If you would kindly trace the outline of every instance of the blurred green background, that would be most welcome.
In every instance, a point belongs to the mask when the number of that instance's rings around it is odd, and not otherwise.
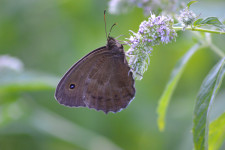
[[[54,98],[55,87],[62,76],[72,65],[87,53],[106,44],[103,14],[104,9],[108,9],[108,1],[92,0],[0,0],[0,56],[7,55],[18,58],[23,63],[23,67],[18,70],[0,66],[0,150],[32,150],[48,149],[60,150],[89,149],[93,150],[108,149],[125,149],[134,150],[141,149],[164,150],[189,150],[193,148],[191,131],[192,125],[192,116],[195,98],[203,80],[211,68],[220,58],[209,49],[205,48],[199,51],[191,58],[177,87],[171,101],[166,118],[167,124],[164,132],[159,132],[157,125],[157,119],[156,110],[159,99],[169,78],[171,71],[179,58],[193,45],[195,36],[190,32],[179,32],[177,41],[169,44],[156,47],[151,55],[151,64],[142,81],[136,81],[136,96],[132,103],[124,110],[116,114],[110,113],[106,116],[103,112],[99,112],[85,108],[70,108],[60,105]],[[114,22],[118,23],[111,35],[115,37],[122,35],[129,37],[129,30],[137,31],[140,23],[146,18],[143,14],[143,10],[137,8],[127,14],[117,15],[106,14],[108,30]],[[216,16],[224,19],[225,10],[221,7],[225,5],[224,1],[202,1],[193,7],[197,14],[202,12],[202,16]],[[223,83],[215,103],[211,116],[212,120],[224,111],[225,99],[225,87]],[[218,47],[224,48],[225,35],[213,35],[213,40]]]

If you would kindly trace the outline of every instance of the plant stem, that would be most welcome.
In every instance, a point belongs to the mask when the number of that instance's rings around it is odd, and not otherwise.
[[[208,41],[199,40],[202,44],[206,43],[211,49],[212,50],[218,55],[223,58],[224,56],[225,58],[225,53],[219,48],[210,41],[212,40]],[[220,31],[216,30],[212,30],[200,28],[194,28],[189,27],[185,28],[185,30],[197,31],[204,32],[212,33],[221,34],[225,34],[225,32]],[[181,30],[184,28],[180,27],[173,27],[173,29],[175,29],[177,31]],[[199,32],[194,32],[199,38],[200,40],[201,38],[201,36],[197,33]]]
[[[184,29],[187,30],[196,31],[205,32],[219,34],[225,34],[225,32],[224,31],[214,30],[207,29],[195,27],[194,28],[188,27]],[[173,27],[173,29],[177,31],[182,30],[183,30],[183,27]]]
[[[222,50],[212,43],[210,43],[209,46],[214,52],[223,58],[224,56],[225,58],[225,54]]]

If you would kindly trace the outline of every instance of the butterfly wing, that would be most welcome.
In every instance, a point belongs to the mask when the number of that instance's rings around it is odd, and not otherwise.
[[[85,99],[84,100],[85,104],[90,108],[93,108],[97,110],[101,110],[108,114],[109,111],[116,112],[117,112],[124,108],[128,105],[135,95],[134,80],[132,76],[132,72],[130,72],[130,69],[125,58],[125,54],[117,54],[110,57],[107,57],[101,65],[96,67],[96,70],[91,71],[85,83],[87,85],[84,92]]]
[[[131,73],[124,54],[119,53],[115,53],[105,48],[107,47],[103,47],[91,52],[75,64],[64,76],[59,83],[56,90],[55,96],[59,103],[67,106],[76,107],[82,106],[85,107],[93,108],[97,110],[101,110],[108,114],[109,111],[116,112],[121,109],[126,107],[135,95],[134,80]],[[71,89],[70,85],[74,85],[75,87]]]
[[[56,100],[61,104],[68,106],[75,107],[80,107],[78,106],[86,107],[86,105],[83,100],[84,83],[89,73],[92,69],[93,63],[96,63],[95,59],[100,57],[99,56],[102,52],[102,48],[103,50],[105,48],[103,47],[100,48],[95,50],[91,52],[81,59],[69,69],[66,73],[62,78],[57,86],[56,90],[55,95]],[[75,87],[76,88],[71,89],[70,87],[73,83]],[[100,54],[98,55],[93,55],[97,53]]]

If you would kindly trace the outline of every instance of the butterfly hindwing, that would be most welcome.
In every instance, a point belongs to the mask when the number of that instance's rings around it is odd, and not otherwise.
[[[106,113],[110,112],[108,111],[117,112],[127,106],[134,96],[135,95],[134,82],[132,75],[125,59],[123,54],[117,54],[119,55],[114,55],[105,59],[101,66],[96,66],[96,70],[94,69],[89,75],[85,83],[86,87],[84,93],[85,97],[84,101],[86,105],[90,108],[94,108],[95,109],[104,111]]]

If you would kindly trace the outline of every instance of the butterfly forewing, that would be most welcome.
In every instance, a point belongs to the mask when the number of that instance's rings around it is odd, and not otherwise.
[[[75,64],[69,70],[63,77],[57,86],[55,96],[58,102],[61,104],[72,107],[80,107],[78,106],[93,108],[97,110],[101,110],[106,113],[110,112],[117,112],[122,109],[126,107],[133,98],[135,94],[134,81],[133,77],[127,62],[125,56],[122,45],[118,43],[119,42],[112,38],[108,41],[108,45],[95,50],[90,53],[84,57]]]
[[[101,51],[105,48],[100,48],[98,49],[93,51],[84,57],[80,60],[74,65],[70,68],[60,81],[56,89],[55,96],[55,97],[59,103],[67,106],[76,107],[82,106],[85,107],[86,105],[83,100],[83,96],[84,86],[85,80],[86,80],[89,73],[93,68],[93,67],[97,61],[99,57],[100,59],[100,55],[102,52],[104,53],[105,51]],[[70,86],[73,84],[75,85],[75,86],[72,90]]]

